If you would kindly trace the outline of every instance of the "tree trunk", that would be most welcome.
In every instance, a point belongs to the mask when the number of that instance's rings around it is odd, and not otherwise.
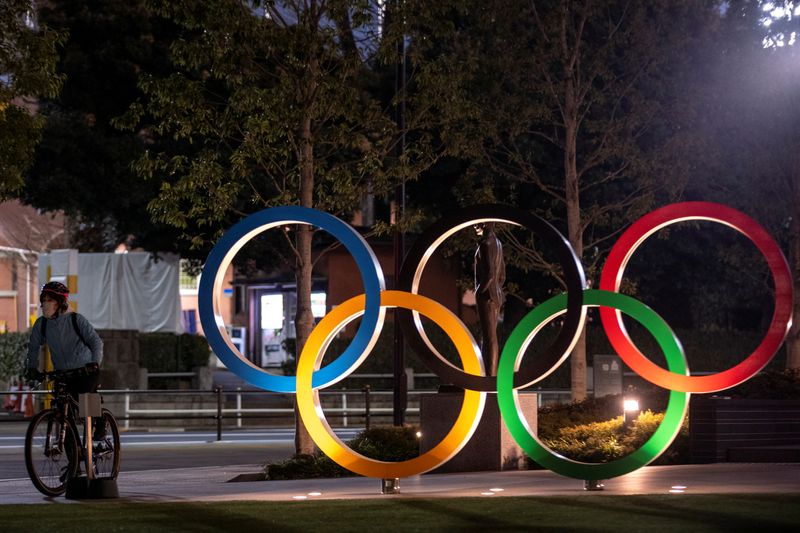
[[[583,241],[581,222],[580,199],[580,189],[577,170],[577,153],[578,113],[574,83],[570,73],[566,71],[564,110],[565,127],[564,152],[565,187],[568,236],[569,241],[579,259],[582,259]],[[586,398],[586,341],[584,328],[571,355],[571,389],[573,401],[579,401]]]
[[[296,340],[296,352],[298,360],[314,326],[311,308],[312,260],[312,240],[313,230],[309,225],[302,224],[298,226],[295,240],[298,254],[296,274],[296,280],[297,308],[295,318]],[[313,158],[313,141],[311,129],[311,119],[310,114],[305,117],[302,125],[300,135],[301,140],[300,155],[300,204],[304,207],[313,208],[314,171]],[[295,405],[295,454],[314,454],[315,446],[313,440],[305,427]]]
[[[312,272],[311,252],[312,228],[307,225],[299,225],[296,237],[296,244],[300,258],[297,262],[296,280],[297,286],[297,308],[295,318],[297,357],[301,354],[304,346],[309,337],[314,325],[310,299]],[[303,424],[296,406],[295,409],[295,454],[313,454],[315,447],[314,442]]]

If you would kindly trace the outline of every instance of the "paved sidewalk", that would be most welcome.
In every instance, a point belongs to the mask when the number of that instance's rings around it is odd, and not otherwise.
[[[446,497],[480,497],[488,493],[494,497],[513,496],[551,496],[655,494],[668,494],[672,490],[681,490],[688,494],[713,493],[800,493],[800,464],[723,464],[646,467],[628,475],[606,481],[603,492],[585,492],[582,481],[563,477],[548,471],[527,471],[425,475],[401,480],[401,494],[386,496],[380,494],[380,481],[361,477],[313,480],[228,482],[240,474],[251,474],[260,470],[257,465],[121,472],[118,485],[121,500],[134,502],[259,500],[288,501],[295,499],[431,498]],[[0,504],[75,503],[61,497],[49,499],[37,492],[27,478],[0,481]]]

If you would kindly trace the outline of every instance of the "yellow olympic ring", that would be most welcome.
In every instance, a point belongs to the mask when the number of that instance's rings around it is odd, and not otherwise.
[[[413,459],[400,462],[387,462],[371,459],[357,453],[345,445],[332,431],[325,418],[319,400],[319,392],[312,388],[312,375],[319,367],[329,343],[341,329],[364,312],[365,296],[361,295],[350,299],[336,307],[320,321],[314,329],[305,345],[298,361],[296,380],[297,405],[302,420],[310,435],[321,451],[344,468],[364,476],[380,478],[397,478],[413,476],[432,470],[456,455],[471,438],[481,417],[485,403],[485,392],[465,390],[461,411],[453,427],[440,443],[429,451]],[[419,295],[400,291],[381,291],[380,307],[400,307],[417,311],[430,319],[450,335],[459,355],[466,373],[485,375],[482,358],[470,333],[456,315],[437,302]]]

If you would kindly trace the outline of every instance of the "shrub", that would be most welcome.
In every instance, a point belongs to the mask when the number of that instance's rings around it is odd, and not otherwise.
[[[353,439],[347,443],[351,449],[367,457],[377,460],[395,462],[411,459],[419,455],[419,442],[416,434],[419,428],[412,426],[395,427],[389,426],[382,426],[368,429],[361,432]],[[265,479],[273,480],[321,478],[352,476],[353,473],[341,467],[321,452],[311,455],[298,455],[286,461],[266,464],[264,468]]]
[[[177,347],[177,336],[170,333],[141,333],[139,336],[139,355],[140,367],[147,368],[150,373],[171,372],[178,372]]]
[[[628,433],[622,439],[623,445],[627,453],[631,453],[641,447],[652,435],[658,428],[664,419],[664,413],[654,413],[648,410],[641,412],[639,416]],[[668,449],[650,464],[662,465],[667,464],[684,464],[688,462],[689,454],[689,436],[688,417],[686,417],[675,439]]]
[[[264,468],[264,475],[266,480],[278,480],[324,478],[331,478],[349,476],[354,475],[334,462],[324,454],[318,452],[312,455],[304,454],[298,455],[289,460],[277,463],[266,464]]]
[[[182,371],[189,371],[196,367],[203,367],[209,364],[210,349],[207,341],[205,337],[197,334],[182,334],[178,340],[178,348],[180,355],[179,359]]]
[[[24,364],[27,353],[29,338],[29,333],[16,333],[10,333],[0,334],[0,380],[5,381],[9,380],[13,377],[22,375],[24,371]]]
[[[651,437],[663,420],[665,414],[642,411],[629,429],[624,427],[622,416],[600,422],[594,422],[561,428],[555,431],[555,436],[541,438],[543,443],[552,450],[573,460],[592,463],[606,463],[628,455],[638,449]],[[688,422],[685,420],[673,444],[652,464],[678,464],[688,462]]]
[[[189,334],[176,335],[171,333],[143,333],[139,335],[140,366],[153,373],[162,372],[187,372],[198,366],[207,366],[209,357],[209,346],[204,336]]]
[[[735,398],[746,399],[800,399],[800,369],[788,369],[783,371],[774,371],[762,372],[751,379],[731,389],[718,393]]]
[[[416,434],[419,428],[412,426],[404,426],[400,427],[390,426],[379,426],[362,431],[349,443],[350,447],[367,457],[378,460],[395,462],[409,460],[419,455],[419,439]]]
[[[623,433],[622,429],[623,423],[622,416],[603,422],[596,422],[567,427],[560,429],[556,437],[550,438],[543,438],[542,442],[550,449],[573,460],[594,463],[607,462],[621,457],[626,454],[625,449],[620,442],[620,438]]]
[[[562,428],[612,419],[622,414],[623,396],[634,396],[638,399],[641,410],[663,411],[666,407],[668,392],[656,387],[645,389],[631,389],[623,395],[614,395],[597,398],[590,398],[577,402],[550,405],[539,410],[537,422],[538,434],[541,438],[554,438]]]

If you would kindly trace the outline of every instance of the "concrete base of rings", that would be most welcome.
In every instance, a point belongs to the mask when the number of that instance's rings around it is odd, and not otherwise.
[[[517,470],[525,468],[525,454],[508,431],[500,415],[496,394],[487,394],[485,408],[480,421],[471,439],[458,454],[431,473],[442,473]],[[428,451],[438,444],[452,427],[460,411],[463,397],[463,392],[441,392],[434,395],[422,396],[420,405],[421,453]],[[537,431],[537,394],[519,394],[520,408],[532,431]]]

